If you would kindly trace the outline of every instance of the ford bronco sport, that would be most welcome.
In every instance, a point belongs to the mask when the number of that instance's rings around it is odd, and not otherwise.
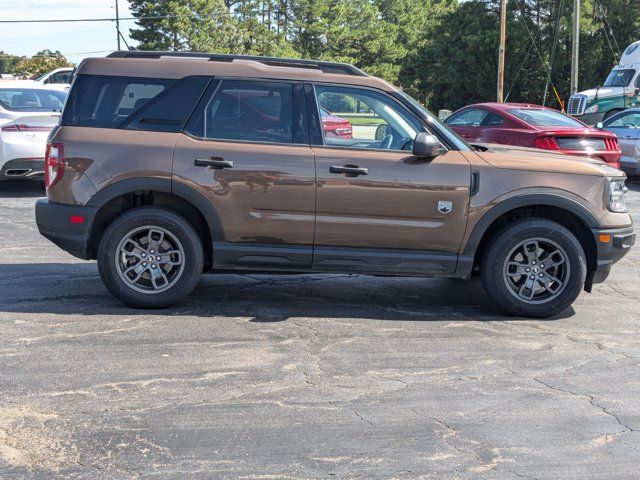
[[[523,148],[469,146],[401,90],[348,64],[247,56],[146,52],[115,52],[106,58],[86,59],[78,68],[60,123],[50,135],[46,155],[47,198],[36,202],[36,218],[41,234],[81,259],[97,259],[100,275],[108,289],[121,301],[139,308],[167,307],[192,292],[202,272],[254,271],[303,273],[344,272],[380,275],[445,276],[467,278],[478,271],[487,294],[509,314],[536,317],[552,316],[568,308],[583,289],[590,292],[592,284],[604,281],[612,267],[636,241],[631,218],[625,207],[624,173],[601,162]],[[323,126],[320,109],[345,115],[353,111],[368,118],[365,126],[354,125],[350,136],[331,135]]]

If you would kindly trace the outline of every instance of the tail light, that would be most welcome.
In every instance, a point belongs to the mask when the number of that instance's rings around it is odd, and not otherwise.
[[[10,124],[12,125],[7,125],[0,127],[0,131],[7,132],[19,132],[40,131],[51,131],[53,127],[51,126],[34,126],[22,124]]]
[[[335,130],[337,134],[342,136],[347,135],[351,135],[352,133],[352,128],[350,127],[340,127]]]
[[[540,136],[535,138],[534,143],[535,148],[545,149],[550,150],[558,150],[559,146],[557,142],[555,137],[544,136]]]
[[[52,188],[62,177],[64,173],[64,145],[60,143],[47,143],[45,157],[45,185],[47,189]]]
[[[606,149],[612,151],[616,151],[620,149],[619,144],[617,138],[605,138],[605,141]]]

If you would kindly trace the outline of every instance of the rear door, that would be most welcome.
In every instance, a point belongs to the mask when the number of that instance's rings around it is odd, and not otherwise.
[[[638,147],[638,139],[640,132],[640,113],[636,112],[625,112],[616,116],[604,123],[604,128],[616,134],[622,152],[621,161],[621,166],[625,168],[636,168],[638,161],[636,151]]]
[[[470,179],[470,165],[460,152],[451,150],[433,159],[416,158],[411,154],[412,142],[418,131],[424,131],[422,124],[395,99],[384,93],[373,89],[325,85],[317,85],[309,92],[308,103],[319,106],[342,118],[352,119],[353,137],[346,139],[323,133],[316,125],[317,135],[311,132],[317,172],[317,202],[315,243],[313,268],[320,270],[342,270],[390,273],[446,274],[454,271],[458,251],[466,226]]]
[[[193,113],[184,134],[180,135],[174,149],[173,181],[190,187],[200,193],[214,207],[223,231],[223,238],[214,241],[214,266],[219,268],[305,269],[311,267],[314,230],[315,200],[315,165],[306,130],[303,85],[290,82],[226,79],[213,81]]]

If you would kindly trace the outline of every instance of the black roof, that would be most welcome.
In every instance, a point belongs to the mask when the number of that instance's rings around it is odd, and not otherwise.
[[[235,60],[245,60],[258,62],[270,66],[316,69],[325,73],[341,74],[361,76],[368,76],[363,71],[352,65],[344,63],[299,59],[245,55],[227,54],[216,54],[193,52],[173,52],[126,50],[115,51],[107,56],[111,58],[147,58],[152,59],[166,57],[197,58],[203,58],[209,61],[222,62],[231,62]]]

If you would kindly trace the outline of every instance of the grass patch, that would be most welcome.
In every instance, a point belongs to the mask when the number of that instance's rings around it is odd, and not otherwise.
[[[377,125],[386,123],[382,118],[378,117],[365,116],[355,115],[337,114],[333,114],[349,121],[353,125]]]

